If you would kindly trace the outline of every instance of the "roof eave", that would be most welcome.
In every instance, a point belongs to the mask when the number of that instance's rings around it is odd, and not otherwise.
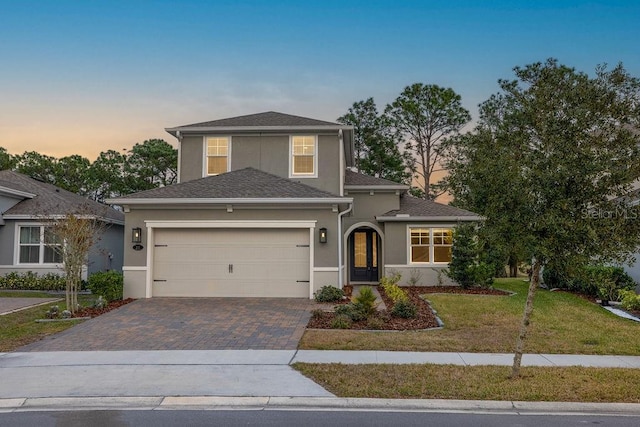
[[[344,188],[346,190],[358,191],[359,190],[367,191],[372,190],[407,190],[411,187],[401,184],[395,185],[345,185]]]
[[[36,195],[36,194],[31,193],[3,186],[0,186],[0,193],[4,193],[9,196],[13,196],[21,198],[27,198],[31,199],[37,196]]]
[[[208,132],[214,132],[218,133],[223,132],[254,132],[277,131],[282,131],[325,130],[329,131],[348,130],[353,130],[353,126],[347,125],[299,125],[295,126],[208,126],[196,127],[192,126],[182,127],[165,128],[165,131],[174,136],[179,132],[182,134],[198,134]]]
[[[179,204],[212,205],[210,204],[328,204],[353,203],[353,198],[342,197],[330,198],[322,198],[317,198],[134,198],[121,198],[107,199],[106,203],[113,205],[146,205]]]
[[[484,219],[480,216],[409,216],[377,216],[376,220],[380,222],[406,222],[413,221],[436,222],[474,222],[481,221]]]

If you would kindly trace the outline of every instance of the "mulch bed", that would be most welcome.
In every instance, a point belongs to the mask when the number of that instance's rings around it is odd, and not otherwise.
[[[402,287],[407,293],[410,300],[418,309],[416,317],[408,319],[392,316],[390,311],[393,306],[392,300],[388,298],[381,287],[377,288],[388,310],[378,311],[372,318],[352,323],[349,329],[354,330],[394,330],[398,331],[405,330],[419,330],[439,327],[440,326],[430,306],[420,295],[428,293],[447,293],[493,295],[510,295],[510,293],[504,291],[493,289],[482,289],[478,288],[466,289],[453,286],[431,287],[424,287],[415,286],[411,287]],[[325,313],[313,315],[306,328],[325,329],[332,329],[331,323],[335,316],[333,312],[323,312]]]
[[[93,318],[106,313],[112,310],[120,307],[135,300],[129,297],[128,299],[112,301],[102,308],[88,307],[82,307],[75,313],[73,317],[89,317]]]

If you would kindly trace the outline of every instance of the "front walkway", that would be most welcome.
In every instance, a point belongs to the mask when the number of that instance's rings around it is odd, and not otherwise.
[[[310,316],[311,309],[318,307],[312,300],[286,298],[151,298],[138,300],[42,340],[23,347],[17,351],[69,351],[132,350],[225,350],[270,349],[279,350],[296,349]]]
[[[0,316],[12,313],[33,307],[63,300],[60,298],[50,298],[10,297],[2,297],[0,300]]]

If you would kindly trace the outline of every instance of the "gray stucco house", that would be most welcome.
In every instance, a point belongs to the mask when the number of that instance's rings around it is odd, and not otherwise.
[[[127,232],[124,263],[125,297],[200,296],[312,297],[314,291],[325,285],[342,286],[348,283],[373,283],[392,269],[402,273],[404,283],[418,271],[423,284],[436,284],[436,271],[447,266],[451,256],[452,228],[461,221],[478,221],[476,214],[450,206],[412,198],[407,194],[408,186],[354,172],[353,127],[325,121],[274,112],[267,112],[165,129],[177,139],[179,152],[178,184],[141,192],[107,201],[124,207]]]
[[[31,271],[37,274],[56,273],[61,274],[62,258],[53,248],[58,242],[48,239],[46,231],[48,220],[71,213],[79,213],[93,215],[106,223],[105,232],[91,250],[83,274],[83,279],[93,272],[115,269],[122,270],[123,256],[124,214],[109,207],[52,185],[31,178],[25,175],[8,170],[1,170],[0,175],[0,276],[13,272],[24,273]]]

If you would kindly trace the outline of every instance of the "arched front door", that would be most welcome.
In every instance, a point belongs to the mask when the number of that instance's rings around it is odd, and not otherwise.
[[[350,281],[355,282],[377,282],[379,278],[378,273],[378,233],[374,230],[370,228],[359,228],[352,232],[350,239]]]

